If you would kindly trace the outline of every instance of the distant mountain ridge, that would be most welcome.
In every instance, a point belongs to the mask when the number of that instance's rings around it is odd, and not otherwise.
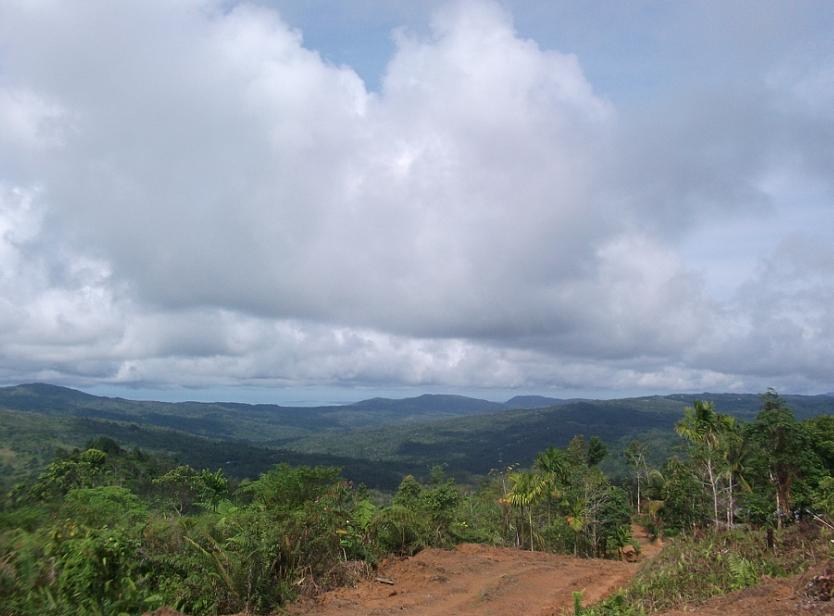
[[[472,412],[484,412],[497,411],[507,408],[507,404],[459,395],[435,394],[423,394],[418,396],[399,399],[383,398],[373,398],[346,405],[354,408],[367,409],[394,409],[412,411],[418,411],[440,410],[465,413]]]
[[[555,406],[569,402],[579,401],[579,399],[563,399],[534,395],[519,395],[510,399],[504,403],[505,407],[515,409],[528,409],[543,408],[551,406]]]
[[[676,444],[674,425],[695,399],[713,400],[718,410],[749,421],[755,417],[762,403],[758,394],[672,394],[608,400],[569,400],[522,394],[503,403],[457,395],[428,394],[402,399],[374,398],[340,406],[295,407],[266,404],[137,401],[121,398],[96,396],[57,385],[36,383],[0,388],[0,447],[7,447],[7,456],[0,460],[0,472],[23,478],[26,469],[34,469],[50,447],[77,446],[96,436],[114,437],[123,444],[172,453],[193,464],[219,465],[240,476],[251,476],[277,461],[336,464],[345,468],[348,476],[372,486],[394,487],[403,473],[422,474],[434,464],[447,464],[451,472],[474,476],[511,464],[530,464],[535,452],[552,445],[563,446],[575,435],[600,436],[613,451],[608,461],[617,460],[623,447],[632,438],[649,439],[657,445],[652,450],[663,451]],[[785,399],[800,419],[822,414],[834,414],[834,395],[803,396],[785,395]]]
[[[390,424],[467,416],[504,410],[508,407],[502,403],[456,395],[428,394],[402,399],[374,398],[350,404],[312,407],[297,407],[272,404],[250,404],[235,402],[173,402],[128,400],[124,398],[96,396],[66,387],[42,383],[31,383],[0,388],[0,409],[35,412],[66,417],[81,417],[100,420],[131,422],[175,429],[201,436],[245,440],[276,445],[324,430],[344,430]]]
[[[141,404],[188,405],[203,404],[242,409],[254,408],[263,409],[341,409],[350,408],[370,410],[389,410],[393,409],[407,411],[488,412],[499,411],[503,409],[522,409],[541,408],[557,405],[567,400],[543,396],[527,395],[516,396],[503,403],[461,395],[447,394],[423,394],[411,397],[397,398],[375,397],[351,403],[327,405],[314,407],[302,406],[288,406],[264,403],[253,404],[237,402],[194,402],[190,401],[180,402],[147,401],[133,400],[120,397],[97,396],[67,387],[43,383],[28,383],[0,388],[0,404],[13,399],[15,405],[38,405],[46,401],[59,406],[70,406],[107,400],[129,402]]]
[[[119,397],[96,396],[72,388],[44,383],[29,383],[0,388],[0,407],[15,410],[36,410],[47,411],[99,409],[109,406],[116,408],[133,407],[194,411],[217,409],[247,411],[259,414],[267,412],[280,412],[288,418],[300,412],[315,416],[340,413],[384,411],[415,414],[434,413],[457,416],[479,413],[491,413],[507,410],[546,408],[580,402],[614,402],[621,400],[667,399],[690,404],[699,399],[713,401],[721,411],[746,415],[757,410],[760,403],[760,395],[725,393],[674,394],[605,400],[578,398],[565,399],[536,395],[516,395],[504,403],[460,395],[444,394],[422,394],[414,397],[398,398],[376,397],[348,404],[307,407],[231,402],[173,402],[133,400]],[[834,394],[802,395],[787,394],[783,396],[800,416],[811,407],[834,402]]]

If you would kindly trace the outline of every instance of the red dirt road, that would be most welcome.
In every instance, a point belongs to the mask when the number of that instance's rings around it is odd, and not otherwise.
[[[573,605],[572,592],[583,591],[583,604],[589,604],[606,596],[627,582],[637,571],[639,564],[607,560],[581,559],[550,554],[468,544],[459,546],[453,550],[428,549],[409,559],[401,559],[384,563],[376,575],[393,580],[395,584],[389,585],[373,580],[362,581],[354,588],[342,588],[324,594],[313,603],[295,605],[290,613],[314,616],[381,616],[405,614],[415,616],[495,616],[511,614],[522,614],[531,616],[560,615]]]

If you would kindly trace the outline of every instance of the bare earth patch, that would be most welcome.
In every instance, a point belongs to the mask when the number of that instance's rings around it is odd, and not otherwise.
[[[566,556],[504,548],[465,544],[451,550],[427,549],[411,558],[389,560],[382,564],[376,576],[390,580],[393,584],[382,583],[372,578],[361,582],[354,588],[341,588],[325,593],[316,599],[298,603],[291,607],[290,614],[317,616],[383,616],[393,614],[432,616],[525,614],[530,616],[561,615],[564,610],[572,607],[574,591],[583,591],[583,604],[589,604],[606,596],[627,582],[637,571],[639,564],[607,560],[571,558]]]

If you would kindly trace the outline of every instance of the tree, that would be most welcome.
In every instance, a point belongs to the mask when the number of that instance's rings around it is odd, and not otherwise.
[[[196,477],[196,482],[201,504],[215,512],[219,504],[222,500],[228,497],[229,491],[229,483],[222,469],[212,472],[207,469],[203,469]]]
[[[101,483],[107,475],[107,469],[105,463],[107,459],[107,454],[100,450],[91,448],[80,452],[75,452],[69,459],[58,460],[49,465],[40,475],[37,480],[28,490],[28,497],[37,500],[45,501],[63,496],[72,489],[92,487]]]
[[[630,466],[634,469],[636,485],[636,511],[638,515],[641,513],[641,478],[646,478],[648,471],[647,461],[646,459],[647,449],[646,444],[640,441],[634,440],[629,443],[624,452],[624,456]]]
[[[690,530],[704,519],[708,517],[705,496],[700,479],[692,471],[691,466],[676,457],[671,457],[665,464],[663,468],[662,507],[659,512],[659,516],[663,523],[664,532]]]
[[[567,482],[570,471],[571,464],[563,450],[554,447],[550,447],[536,454],[535,463],[535,468],[543,474],[551,476],[554,482],[563,484]]]
[[[716,529],[720,526],[719,507],[719,485],[724,443],[723,437],[728,424],[715,410],[713,403],[697,400],[692,407],[687,407],[684,411],[684,418],[676,424],[676,432],[691,443],[691,457],[702,466],[711,494],[713,502],[713,522]]]
[[[126,488],[115,486],[104,486],[91,488],[79,488],[71,490],[65,497],[62,507],[62,515],[66,518],[89,527],[116,526],[122,525],[131,528],[144,519],[147,513],[147,508],[136,495]]]
[[[748,454],[742,427],[732,416],[721,416],[724,432],[723,436],[724,444],[725,463],[723,473],[727,483],[727,496],[726,523],[728,528],[732,528],[735,520],[736,490],[741,487],[750,489],[744,477],[745,465]]]
[[[152,481],[159,488],[163,500],[168,502],[171,508],[180,516],[186,514],[199,497],[197,485],[197,472],[191,467],[187,465],[180,465]]]
[[[608,451],[607,447],[603,441],[598,436],[594,436],[589,440],[586,458],[588,467],[593,467],[600,463],[607,455]]]
[[[774,389],[770,388],[762,397],[762,408],[752,428],[752,434],[767,461],[768,478],[775,488],[776,519],[777,527],[781,528],[787,515],[791,511],[792,499],[792,488],[802,466],[803,459],[811,450],[806,434],[794,417],[792,412]]]
[[[541,497],[547,485],[547,479],[538,474],[527,472],[516,472],[511,474],[510,478],[512,483],[512,487],[506,498],[507,502],[514,507],[519,508],[523,519],[526,511],[528,523],[530,552],[534,550],[534,530],[532,514],[533,504]]]
[[[292,467],[285,463],[281,463],[264,473],[256,480],[246,485],[243,491],[251,495],[255,502],[263,507],[283,511],[301,508],[305,502],[316,500],[340,480],[340,472],[338,468],[325,466],[307,467]]]

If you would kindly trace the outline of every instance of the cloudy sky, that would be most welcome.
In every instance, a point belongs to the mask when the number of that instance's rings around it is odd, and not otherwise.
[[[666,2],[534,1],[279,0],[245,3],[222,0],[139,1],[0,0],[0,384],[43,381],[131,397],[297,401],[344,400],[432,391],[468,393],[496,399],[523,392],[598,396],[679,391],[750,391],[821,392],[834,390],[834,7],[829,1]]]

